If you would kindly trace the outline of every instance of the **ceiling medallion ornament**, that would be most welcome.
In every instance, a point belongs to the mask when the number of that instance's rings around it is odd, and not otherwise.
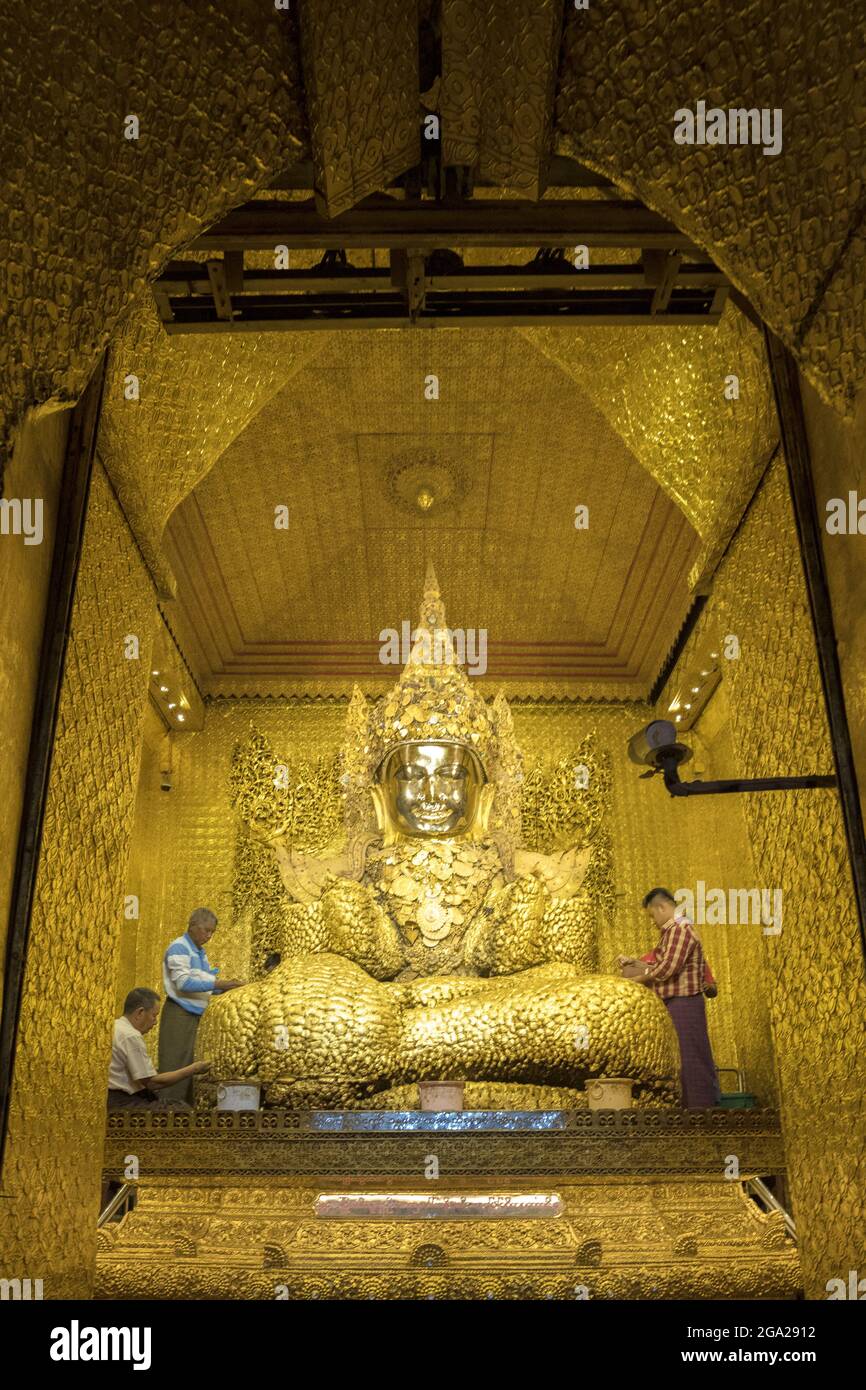
[[[465,469],[456,461],[444,461],[433,453],[419,449],[409,451],[392,460],[386,472],[385,485],[390,501],[402,510],[426,517],[431,517],[462,504],[469,490],[468,476]]]

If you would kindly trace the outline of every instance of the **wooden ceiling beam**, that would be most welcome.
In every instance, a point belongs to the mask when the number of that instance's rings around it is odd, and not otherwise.
[[[425,276],[427,290],[434,292],[473,290],[545,289],[562,290],[640,286],[646,283],[643,266],[638,263],[632,265],[594,265],[581,270],[564,271],[540,270],[531,266],[469,266],[446,274],[430,273]],[[316,270],[246,271],[241,295],[283,295],[293,293],[387,292],[393,288],[389,268],[359,268],[333,275]],[[209,296],[212,282],[199,262],[171,261],[154,285],[154,291],[162,296]],[[710,263],[682,263],[670,287],[728,288],[727,276]]]
[[[208,252],[273,251],[279,244],[291,249],[393,248],[431,250],[442,246],[567,247],[577,245],[671,251],[702,258],[705,254],[678,228],[637,201],[491,201],[449,206],[426,201],[399,201],[376,198],[331,219],[321,216],[308,204],[255,200],[231,212],[191,243],[191,250]]]
[[[563,155],[553,155],[548,162],[546,188],[596,188],[606,190],[615,188],[611,180],[575,160]],[[276,191],[310,191],[314,189],[316,176],[312,161],[297,161],[269,184],[268,189]],[[473,180],[474,188],[501,187],[493,179],[476,176]],[[406,176],[401,175],[391,183],[390,187],[402,187]]]

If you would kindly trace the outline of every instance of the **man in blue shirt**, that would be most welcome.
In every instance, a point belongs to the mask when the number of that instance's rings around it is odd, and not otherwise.
[[[161,1020],[158,1047],[159,1073],[169,1072],[188,1066],[193,1062],[198,1024],[212,996],[240,986],[244,982],[236,980],[218,981],[219,967],[211,967],[204,948],[215,932],[217,925],[217,916],[208,908],[197,908],[190,916],[187,931],[168,946],[163,959],[163,982],[166,999]],[[190,1077],[164,1090],[161,1097],[164,1101],[192,1101],[192,1081]]]

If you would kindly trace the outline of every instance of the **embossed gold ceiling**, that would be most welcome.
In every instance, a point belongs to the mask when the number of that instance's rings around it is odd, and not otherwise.
[[[684,329],[658,326],[625,331],[602,325],[580,332],[542,328],[523,329],[524,336],[572,376],[655,479],[682,508],[703,541],[690,582],[695,583],[709,579],[730,539],[778,441],[778,427],[761,335],[731,303],[717,326]],[[730,400],[726,394],[726,383],[735,375],[739,396]]]
[[[382,187],[394,166],[415,157],[410,128],[419,103],[408,76],[416,57],[417,0],[314,1],[279,11],[260,0],[143,6],[132,0],[62,6],[36,1],[6,8],[0,70],[6,108],[0,134],[0,248],[4,327],[0,350],[0,450],[29,406],[76,399],[121,317],[173,252],[226,211],[265,187],[297,158],[311,154],[334,207]],[[845,0],[824,0],[805,9],[800,0],[716,0],[686,6],[681,0],[612,0],[580,10],[565,6],[562,44],[553,42],[562,0],[535,0],[518,8],[490,0],[449,0],[444,136],[478,148],[479,163],[531,192],[548,131],[555,150],[592,164],[690,233],[725,269],[797,355],[807,376],[838,409],[850,412],[866,363],[866,292],[862,173],[866,133],[861,12]],[[686,147],[673,142],[673,113],[701,99],[726,107],[781,106],[784,114],[784,151],[772,159],[749,147]],[[140,140],[123,138],[127,112],[140,118]]]
[[[597,168],[690,234],[747,295],[759,314],[786,341],[825,400],[847,413],[863,380],[866,360],[866,298],[863,172],[866,141],[864,14],[862,4],[839,0],[710,0],[701,4],[674,0],[618,0],[580,10],[566,6],[556,95],[555,148]],[[673,142],[674,114],[680,107],[695,110],[698,100],[723,108],[762,108],[781,112],[782,148],[776,156],[764,156],[760,147],[683,145]],[[495,0],[484,0],[494,17],[500,12]]]
[[[0,441],[31,405],[77,399],[122,315],[175,250],[223,212],[243,201],[309,147],[295,14],[252,0],[237,0],[231,5],[141,5],[134,0],[59,6],[38,2],[5,7],[0,72],[5,114],[0,126],[0,305],[4,322],[0,353]],[[139,118],[139,139],[124,138],[126,114]]]
[[[415,622],[426,561],[436,564],[452,626],[487,630],[491,677],[570,682],[575,693],[645,696],[675,636],[688,604],[686,577],[699,543],[692,528],[573,381],[520,336],[509,330],[445,330],[434,333],[395,331],[338,335],[262,409],[173,515],[166,534],[166,553],[178,580],[178,596],[167,615],[206,692],[226,694],[279,692],[294,680],[397,678],[378,662],[380,630]],[[440,400],[425,400],[424,379],[433,372],[439,378]],[[274,527],[274,508],[289,506],[289,530]],[[426,483],[434,500],[426,514],[414,501]],[[589,529],[575,529],[576,506],[589,507]]]
[[[170,337],[164,332],[149,291],[141,298],[126,319],[109,357],[97,448],[159,591],[168,597],[174,589],[174,578],[162,552],[161,537],[171,512],[206,473],[231,440],[295,371],[324,347],[319,334],[264,334]],[[138,398],[129,399],[125,383],[131,373],[138,379]]]

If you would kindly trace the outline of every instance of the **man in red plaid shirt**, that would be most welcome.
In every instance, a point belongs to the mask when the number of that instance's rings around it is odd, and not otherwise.
[[[629,957],[620,957],[620,964],[625,967],[624,973],[654,989],[667,1007],[678,1036],[681,1058],[682,1105],[686,1108],[711,1108],[719,1104],[719,1085],[707,1030],[704,996],[707,969],[700,941],[687,918],[676,913],[676,899],[666,888],[654,888],[643,898],[643,906],[660,931],[660,939],[652,955],[641,962]]]

